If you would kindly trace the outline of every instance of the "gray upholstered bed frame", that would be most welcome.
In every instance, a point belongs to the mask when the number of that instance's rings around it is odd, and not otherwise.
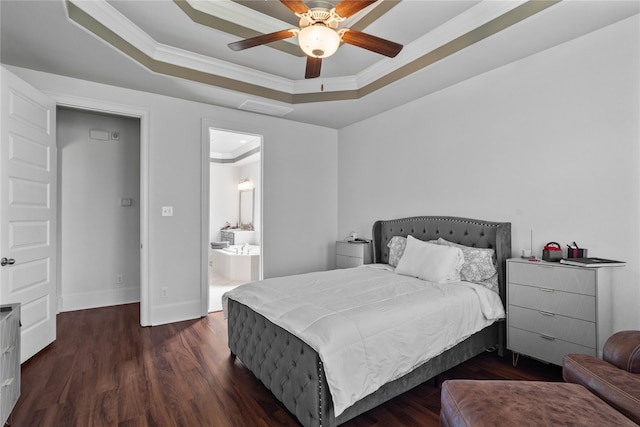
[[[229,345],[233,357],[237,356],[264,384],[304,426],[334,426],[345,422],[467,360],[489,349],[497,349],[502,356],[505,348],[505,322],[497,322],[420,366],[413,371],[381,388],[348,408],[336,418],[319,354],[304,342],[247,307],[229,298],[228,303],[228,323]],[[452,217],[423,216],[391,220],[376,221],[373,227],[374,262],[387,263],[389,254],[387,243],[395,235],[405,236],[410,235],[422,240],[430,240],[440,238],[470,246],[495,249],[497,257],[500,295],[505,304],[506,261],[511,255],[511,224]]]

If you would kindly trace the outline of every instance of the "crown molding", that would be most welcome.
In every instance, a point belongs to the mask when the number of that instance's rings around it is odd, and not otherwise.
[[[364,87],[418,60],[426,54],[435,50],[460,37],[470,33],[505,14],[528,2],[528,0],[513,0],[508,2],[492,1],[482,1],[466,11],[448,21],[444,24],[404,47],[402,51],[394,58],[384,58],[361,72],[356,76],[358,87]]]
[[[158,45],[155,50],[154,59],[163,62],[178,65],[182,67],[207,73],[230,79],[239,80],[252,84],[288,93],[294,93],[295,85],[294,81],[268,73],[198,54],[164,45]]]
[[[220,1],[214,0],[197,1],[187,0],[172,0],[192,22],[242,38],[248,38],[285,29],[291,26],[290,24],[252,10],[234,2],[227,0]],[[268,47],[299,57],[304,57],[304,53],[292,39],[285,39],[276,42],[270,43]],[[237,22],[249,22],[250,25],[241,25]],[[266,18],[260,21],[261,16]]]
[[[256,70],[170,46],[162,44],[157,42],[104,0],[83,1],[79,0],[66,0],[67,4],[68,15],[72,21],[99,36],[115,48],[116,43],[107,33],[98,29],[96,24],[100,25],[149,58],[153,60],[222,77],[227,79],[240,80],[253,85],[287,93],[294,93],[294,81]],[[85,19],[80,19],[73,11],[75,7],[86,15]]]
[[[424,68],[537,13],[561,0],[523,0],[499,1],[485,0],[415,41],[405,46],[396,58],[383,58],[357,75],[332,78],[292,80],[181,49],[165,45],[157,42],[104,0],[66,0],[68,18],[154,72],[195,81],[278,101],[292,104],[353,99],[360,98]],[[235,16],[239,20],[238,8],[247,9],[228,0],[205,1],[201,0],[173,0],[178,4],[196,6],[203,10],[227,11],[225,17]],[[249,15],[261,14],[255,11],[243,12]],[[385,13],[388,9],[378,9],[379,13]],[[283,25],[289,25],[278,20],[273,20]]]
[[[252,29],[263,34],[274,32],[290,27],[291,24],[261,13],[230,0],[173,0],[177,2],[185,2],[193,9],[218,18],[231,23],[236,23],[241,22],[243,27]]]
[[[76,22],[70,15],[69,11],[70,7],[74,7],[82,11],[131,44],[151,57],[158,44],[155,40],[137,26],[125,16],[118,11],[105,0],[90,1],[74,0],[66,0],[67,14],[72,22]],[[80,24],[82,28],[85,25]]]
[[[229,153],[225,152],[217,152],[211,151],[209,154],[209,161],[212,163],[216,163],[233,164],[253,156],[258,157],[254,155],[261,153],[260,142],[256,143],[248,142],[248,143],[240,147]]]

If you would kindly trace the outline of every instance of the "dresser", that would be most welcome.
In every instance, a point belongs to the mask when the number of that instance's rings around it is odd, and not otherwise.
[[[4,425],[10,414],[20,395],[20,304],[0,305],[0,418],[0,425]]]
[[[336,264],[337,268],[350,268],[371,263],[372,255],[372,248],[370,242],[358,242],[336,241]]]
[[[612,324],[612,269],[617,267],[586,268],[570,266],[558,263],[541,261],[536,262],[516,258],[507,260],[507,348],[514,352],[514,365],[520,353],[547,362],[562,366],[563,355],[570,353],[579,353],[602,357],[602,349],[605,341],[613,333]]]

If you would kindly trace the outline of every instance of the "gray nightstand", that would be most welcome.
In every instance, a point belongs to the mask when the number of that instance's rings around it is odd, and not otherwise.
[[[350,268],[371,263],[372,248],[370,242],[356,242],[336,241],[336,264],[337,268]]]

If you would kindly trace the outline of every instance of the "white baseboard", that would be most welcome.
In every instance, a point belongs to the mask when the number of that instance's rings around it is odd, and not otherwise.
[[[140,288],[138,287],[108,290],[64,295],[59,296],[60,308],[60,312],[71,311],[117,305],[138,302],[140,301]],[[159,325],[181,321],[196,319],[201,317],[202,304],[200,300],[186,301],[188,302],[172,303],[151,307],[151,321],[150,325]]]
[[[151,318],[151,325],[153,326],[187,320],[197,319],[203,316],[201,316],[202,305],[200,300],[193,300],[184,302],[153,306],[150,308]]]
[[[140,287],[129,287],[127,288],[122,288],[100,291],[61,295],[59,297],[59,307],[61,312],[78,310],[132,303],[140,301]]]

